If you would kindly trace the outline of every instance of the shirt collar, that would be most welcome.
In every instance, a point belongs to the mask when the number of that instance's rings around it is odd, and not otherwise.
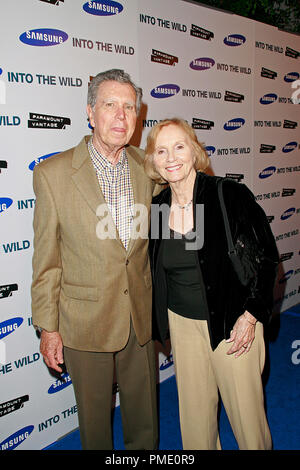
[[[115,165],[112,165],[112,164],[108,159],[98,152],[96,148],[94,146],[91,138],[88,143],[88,149],[91,157],[94,162],[99,170],[103,170],[106,168],[112,169],[117,168],[123,169],[126,163],[127,159],[125,148],[122,150],[119,162]]]

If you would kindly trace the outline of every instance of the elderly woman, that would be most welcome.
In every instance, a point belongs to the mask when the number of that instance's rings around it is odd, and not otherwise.
[[[261,375],[263,370],[265,358],[265,347],[263,335],[263,322],[267,321],[271,313],[275,268],[267,278],[258,279],[247,288],[241,285],[229,259],[223,219],[217,191],[217,177],[207,175],[203,172],[208,166],[208,158],[193,130],[184,120],[170,119],[159,122],[148,134],[145,163],[145,172],[158,183],[169,183],[168,187],[154,198],[152,208],[152,233],[159,233],[150,243],[154,293],[154,322],[159,335],[158,339],[163,343],[170,333],[178,392],[182,440],[184,449],[220,449],[217,418],[219,392],[240,449],[272,449],[271,437],[265,413]],[[255,230],[260,244],[276,267],[278,259],[276,245],[264,213],[246,186],[232,180],[224,179],[224,197],[234,238],[241,233],[248,233],[252,224]]]

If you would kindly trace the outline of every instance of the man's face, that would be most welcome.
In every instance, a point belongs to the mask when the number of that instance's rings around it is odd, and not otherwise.
[[[129,141],[134,131],[137,117],[136,110],[136,94],[131,85],[121,83],[114,81],[103,81],[98,88],[97,100],[93,110],[89,104],[87,110],[91,126],[94,128],[93,142],[97,150],[102,154],[107,157],[114,154],[124,147]]]

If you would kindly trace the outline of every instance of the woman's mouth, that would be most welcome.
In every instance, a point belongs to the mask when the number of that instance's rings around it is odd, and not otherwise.
[[[178,170],[183,166],[180,164],[176,165],[174,165],[166,167],[166,170],[169,172],[173,172]]]

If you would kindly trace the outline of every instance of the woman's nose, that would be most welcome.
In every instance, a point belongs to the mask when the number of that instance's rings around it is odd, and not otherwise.
[[[173,161],[175,160],[175,156],[173,150],[169,150],[171,151],[168,151],[167,156],[167,161]]]

